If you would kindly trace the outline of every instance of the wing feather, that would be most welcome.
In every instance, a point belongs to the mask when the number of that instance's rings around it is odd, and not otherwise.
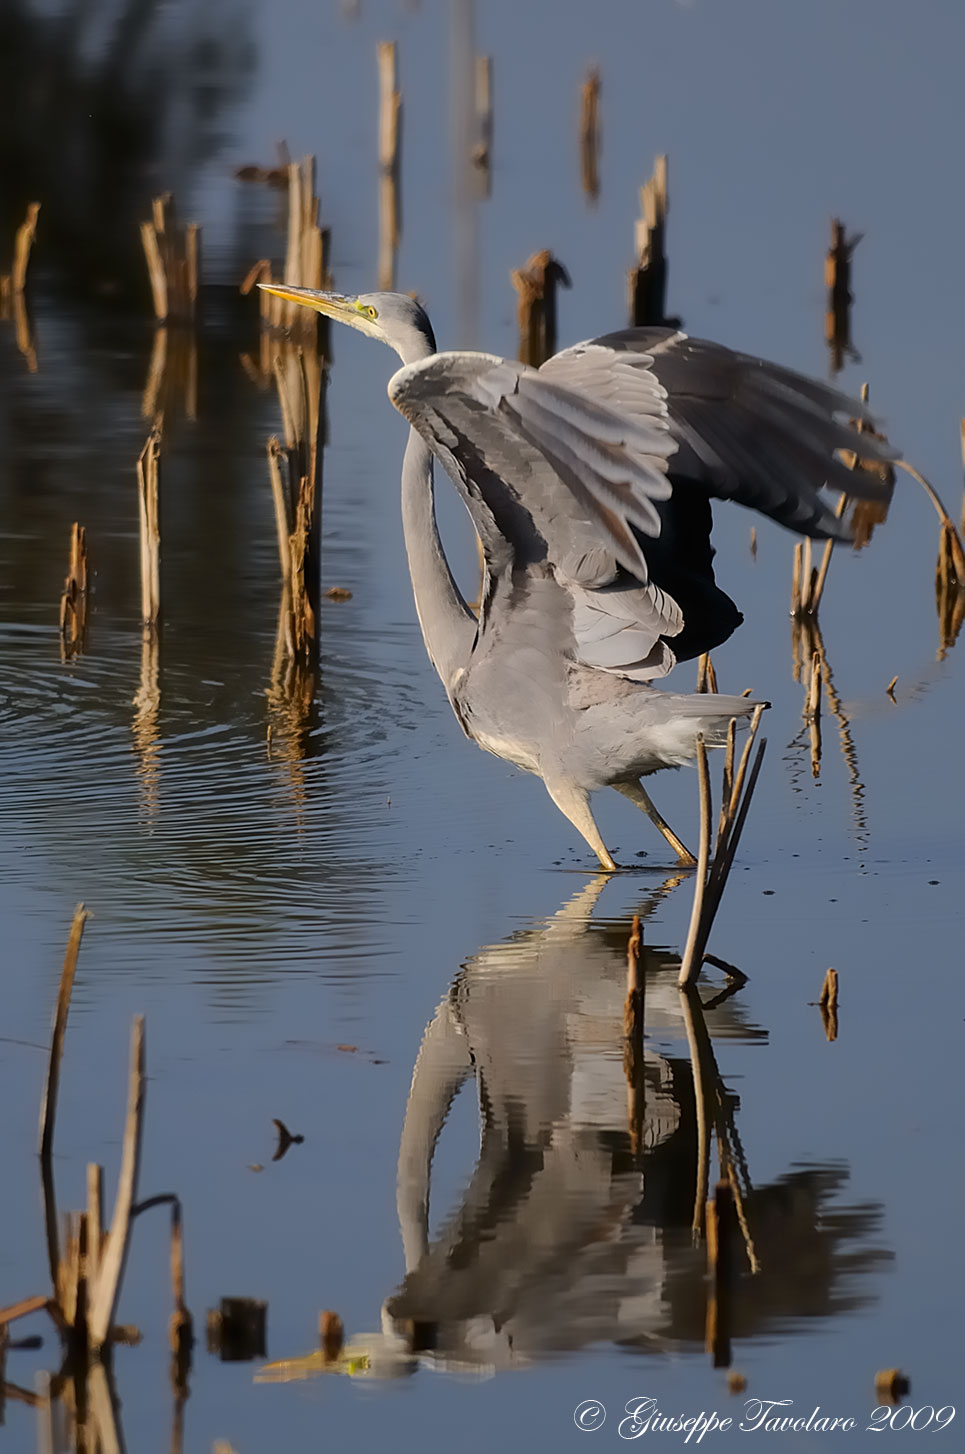
[[[546,568],[571,596],[576,655],[586,664],[642,680],[668,672],[675,658],[662,638],[680,632],[684,618],[673,597],[648,581],[647,564],[638,533],[656,537],[661,523],[653,505],[667,499],[671,489],[665,461],[675,448],[663,413],[657,411],[645,422],[622,418],[606,406],[546,380],[535,371],[488,355],[447,353],[404,367],[389,382],[389,397],[427,441],[456,483],[482,539],[490,574],[499,578],[513,565]]]
[[[642,422],[661,397],[665,402],[671,432],[679,448],[670,467],[671,480],[680,489],[688,479],[708,487],[712,495],[748,505],[798,531],[819,536],[847,537],[848,530],[835,516],[820,492],[825,485],[856,497],[886,501],[890,487],[873,473],[850,470],[836,454],[848,450],[865,460],[894,461],[899,453],[885,440],[857,430],[853,421],[875,422],[867,406],[837,390],[789,370],[670,329],[630,329],[581,344],[557,354],[539,372],[573,390],[584,391]]]

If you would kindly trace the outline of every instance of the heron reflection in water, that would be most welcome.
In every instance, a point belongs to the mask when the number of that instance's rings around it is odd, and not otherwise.
[[[865,405],[791,371],[666,328],[632,329],[575,345],[535,369],[485,353],[437,352],[431,324],[422,308],[405,294],[375,293],[353,297],[296,287],[259,284],[268,291],[342,322],[395,348],[404,366],[389,380],[389,398],[412,424],[401,476],[403,527],[416,608],[425,644],[463,731],[483,748],[537,775],[608,871],[617,868],[589,809],[590,794],[610,785],[647,813],[684,863],[694,859],[651,802],[641,779],[663,767],[680,766],[695,757],[698,734],[711,744],[722,741],[730,718],[747,718],[756,704],[738,696],[668,694],[652,686],[679,661],[696,657],[725,641],[743,618],[714,580],[711,499],[734,499],[807,536],[834,538],[848,533],[822,493],[825,486],[862,498],[881,499],[887,488],[878,475],[846,468],[839,451],[881,461],[897,457],[887,442],[854,426],[871,418]],[[477,618],[465,603],[446,560],[435,517],[433,458],[444,464],[468,510],[484,550],[485,569]]]
[[[400,1287],[384,1304],[382,1334],[371,1347],[373,1370],[409,1371],[420,1359],[439,1367],[490,1372],[603,1340],[645,1353],[703,1344],[707,1293],[705,1250],[694,1245],[692,1227],[698,1176],[697,1110],[676,975],[679,961],[665,949],[644,948],[646,1015],[642,1133],[634,1144],[622,1055],[622,1006],[626,985],[626,926],[594,922],[589,916],[606,880],[594,881],[544,925],[484,949],[466,963],[424,1034],[408,1097],[398,1165],[398,1207],[407,1273]],[[879,1218],[877,1206],[842,1206],[835,1200],[847,1170],[839,1164],[794,1169],[756,1190],[742,1169],[743,1199],[758,1275],[751,1275],[743,1250],[736,1253],[744,1271],[733,1299],[733,1338],[785,1331],[800,1319],[831,1316],[868,1303],[873,1293],[859,1283],[888,1255],[867,1245]],[[429,1209],[434,1152],[460,1087],[475,1082],[481,1128],[476,1166],[452,1210],[430,1236]],[[706,1028],[715,1040],[766,1041],[767,1032],[747,1021],[734,998],[706,1012]],[[738,1099],[720,1086],[737,1161],[743,1160],[733,1120]],[[640,907],[643,916],[656,906],[657,894]]]

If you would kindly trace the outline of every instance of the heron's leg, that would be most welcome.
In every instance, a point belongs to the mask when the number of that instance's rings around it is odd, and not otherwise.
[[[697,860],[670,827],[657,809],[640,781],[636,780],[623,781],[612,785],[648,816],[676,853],[680,862],[688,866],[696,866]]]
[[[589,807],[589,794],[570,781],[557,780],[544,783],[552,799],[597,855],[603,868],[608,871],[617,871],[618,867],[604,844]]]

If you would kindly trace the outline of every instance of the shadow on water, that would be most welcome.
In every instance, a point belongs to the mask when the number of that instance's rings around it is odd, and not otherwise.
[[[331,1370],[395,1378],[423,1364],[453,1372],[493,1373],[607,1341],[638,1353],[693,1350],[703,1343],[708,1312],[707,1254],[701,1233],[711,1157],[709,1127],[715,1128],[720,1175],[731,1182],[740,1230],[733,1249],[738,1269],[727,1334],[734,1341],[801,1332],[813,1322],[865,1307],[877,1296],[869,1279],[892,1254],[868,1244],[882,1217],[879,1204],[845,1205],[838,1200],[850,1173],[842,1162],[793,1166],[760,1187],[752,1182],[753,1147],[743,1149],[737,1124],[740,1102],[717,1071],[712,1043],[767,1044],[768,1036],[730,991],[701,999],[677,988],[678,956],[666,948],[644,947],[645,1025],[642,1077],[630,1072],[622,1026],[626,971],[626,926],[591,917],[607,879],[601,877],[579,892],[549,921],[482,950],[465,963],[423,1035],[407,1102],[398,1163],[398,1212],[406,1269],[404,1280],[382,1305],[382,1332],[351,1339],[345,1348],[269,1365],[256,1376],[263,1381],[287,1381]],[[465,1085],[475,1086],[481,1131],[475,1168],[437,1232],[430,1232],[430,1198],[436,1149],[456,1098]],[[671,877],[639,907],[642,920],[682,880]]]

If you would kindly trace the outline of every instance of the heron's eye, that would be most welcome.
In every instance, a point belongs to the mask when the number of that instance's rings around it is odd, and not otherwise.
[[[376,308],[370,305],[365,305],[361,311],[369,318],[374,320],[378,316]]]

